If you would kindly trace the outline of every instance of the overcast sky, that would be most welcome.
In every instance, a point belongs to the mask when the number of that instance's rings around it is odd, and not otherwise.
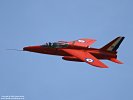
[[[133,100],[133,62],[132,57],[133,43],[132,45],[133,37],[133,0],[0,0],[0,96],[10,95],[24,96],[26,100]],[[125,36],[126,38],[123,42],[119,49],[118,59],[124,62],[124,64],[120,65],[113,63],[109,61],[102,61],[106,64],[111,67],[108,69],[102,69],[94,67],[85,63],[80,63],[64,61],[59,57],[27,52],[8,51],[5,49],[21,49],[25,46],[42,44],[50,41],[52,42],[60,40],[72,41],[81,38],[90,38],[98,40],[91,46],[93,47],[100,48],[101,47],[118,36]]]

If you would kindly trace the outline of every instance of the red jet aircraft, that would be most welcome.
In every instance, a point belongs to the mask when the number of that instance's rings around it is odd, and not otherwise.
[[[104,60],[109,60],[116,63],[121,64],[123,63],[117,59],[117,50],[125,37],[121,37],[121,36],[111,41],[111,42],[99,49],[93,48],[90,47],[90,45],[94,43],[96,40],[85,38],[80,39],[73,41],[68,42],[64,41],[60,41],[52,43],[51,42],[43,44],[44,45],[35,46],[31,46],[25,47],[24,46],[23,51],[35,52],[38,53],[54,55],[63,56],[62,59],[69,61],[85,62],[93,66],[103,68],[108,68],[108,66],[101,62],[99,59]]]

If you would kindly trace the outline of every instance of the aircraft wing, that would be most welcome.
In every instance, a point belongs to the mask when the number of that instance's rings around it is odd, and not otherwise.
[[[80,39],[78,39],[77,42],[82,43],[84,43],[89,46],[93,44],[96,40],[92,39],[84,38]]]
[[[76,57],[81,60],[91,65],[102,68],[108,68],[108,66],[107,66],[95,57],[91,54],[85,51],[77,50],[65,49],[61,49],[64,51],[75,57]]]
[[[92,39],[84,38],[79,39],[74,41],[68,42],[71,44],[75,45],[75,46],[88,47],[93,44],[96,40]]]

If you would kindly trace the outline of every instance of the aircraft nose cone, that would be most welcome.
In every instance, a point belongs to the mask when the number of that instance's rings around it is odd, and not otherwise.
[[[23,51],[35,51],[41,48],[39,47],[41,46],[27,46],[29,47],[25,47],[24,46]]]
[[[24,46],[23,51],[28,51],[29,49],[29,47],[25,47]]]

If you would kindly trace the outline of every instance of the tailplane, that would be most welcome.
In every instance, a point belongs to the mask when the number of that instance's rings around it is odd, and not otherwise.
[[[122,64],[124,63],[120,61],[116,58],[113,58],[109,59],[109,60],[118,64]]]
[[[121,37],[118,37],[107,44],[100,49],[102,50],[109,51],[116,52],[122,42],[123,41],[125,37],[119,36]]]

